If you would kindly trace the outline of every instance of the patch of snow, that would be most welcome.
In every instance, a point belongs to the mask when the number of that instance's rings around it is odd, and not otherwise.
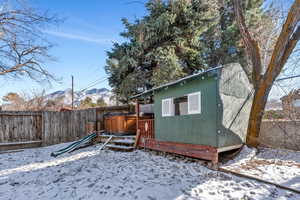
[[[148,200],[166,200],[173,199],[177,200],[198,199],[218,200],[241,199],[262,199],[266,200],[285,199],[296,200],[300,199],[300,195],[279,189],[273,186],[219,172],[213,171],[201,165],[199,161],[195,160],[148,151],[137,150],[133,152],[116,152],[108,150],[99,151],[100,145],[96,145],[85,148],[54,158],[50,157],[50,153],[68,145],[70,143],[66,143],[42,148],[28,149],[21,152],[6,154],[2,154],[0,158],[0,200],[47,199],[74,199],[91,200],[95,199],[114,200],[122,199],[129,200],[135,199]]]
[[[256,154],[256,150],[249,148],[246,145],[241,152],[241,154],[223,166],[223,168],[235,171],[242,174],[249,175],[265,180],[279,184],[296,189],[300,191],[300,152],[288,150],[281,149],[261,148]]]
[[[134,140],[130,139],[120,139],[112,141],[116,143],[130,144],[134,144],[136,142]]]
[[[249,146],[244,145],[242,149],[236,157],[232,160],[228,161],[225,165],[226,167],[226,165],[230,165],[236,163],[242,163],[253,158],[257,153],[257,149],[248,147]]]

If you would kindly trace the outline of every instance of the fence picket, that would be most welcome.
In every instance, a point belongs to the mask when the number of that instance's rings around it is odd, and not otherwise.
[[[86,124],[89,122],[95,122],[100,120],[103,125],[103,117],[98,117],[103,115],[107,112],[127,112],[131,110],[130,106],[115,106],[113,107],[88,109],[84,110],[78,110],[61,112],[47,111],[40,112],[22,111],[0,111],[0,143],[13,142],[21,142],[38,140],[42,140],[42,145],[49,145],[77,140],[87,135],[86,130]]]

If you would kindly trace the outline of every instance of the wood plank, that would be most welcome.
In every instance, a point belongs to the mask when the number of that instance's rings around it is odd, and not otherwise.
[[[0,151],[15,150],[17,149],[32,148],[40,147],[42,143],[42,141],[28,141],[26,142],[21,142],[5,143],[0,143]]]
[[[100,119],[101,124],[103,125],[103,116],[105,112],[118,111],[129,111],[130,106],[113,106],[115,107],[97,108],[83,110],[64,112],[42,111],[44,112],[18,111],[0,111],[0,143],[7,142],[17,142],[35,140],[42,140],[44,145],[49,145],[64,142],[73,141],[83,137],[87,135],[85,131],[85,126],[87,122],[92,121],[96,121]],[[97,115],[101,112],[101,116]]]
[[[139,145],[141,147],[143,147],[155,150],[183,155],[195,158],[198,158],[212,161],[215,163],[219,162],[218,161],[218,155],[217,148],[209,146],[202,145],[188,144],[172,142],[158,141],[154,139],[144,138],[140,140]]]

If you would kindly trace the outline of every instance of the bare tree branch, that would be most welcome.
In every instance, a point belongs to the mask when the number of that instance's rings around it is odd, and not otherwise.
[[[41,29],[45,27],[57,24],[60,20],[55,16],[50,16],[47,12],[43,13],[39,13],[38,11],[28,8],[23,4],[18,4],[13,8],[9,5],[3,4],[0,11],[0,76],[19,78],[26,76],[38,81],[47,80],[53,80],[54,78],[46,69],[45,62],[53,59],[48,53],[52,45],[45,39]]]
[[[269,83],[274,81],[275,79],[279,74],[287,61],[287,60],[293,51],[299,39],[300,35],[300,27],[299,23],[300,19],[300,0],[295,0],[295,1],[290,10],[284,25],[283,26],[280,34],[278,38],[272,54],[272,56],[266,72],[264,75],[264,80],[268,81]]]
[[[259,85],[260,81],[262,68],[260,52],[259,46],[257,41],[253,39],[245,23],[245,20],[239,0],[234,0],[234,9],[236,16],[237,23],[239,27],[241,34],[245,47],[245,49],[251,61],[253,66],[252,75],[252,81],[255,88]]]
[[[287,17],[279,35],[273,48],[272,55],[265,73],[261,76],[262,68],[260,54],[260,50],[256,41],[252,37],[245,24],[245,20],[241,9],[239,0],[234,0],[234,7],[236,16],[236,20],[239,26],[240,31],[244,42],[246,47],[246,52],[251,60],[253,65],[253,70],[252,75],[255,92],[254,94],[252,106],[249,119],[247,138],[247,144],[253,146],[257,146],[259,143],[258,139],[260,130],[260,127],[264,111],[270,91],[275,80],[284,67],[288,59],[291,55],[297,44],[300,38],[300,0],[295,0],[293,4],[289,10]]]

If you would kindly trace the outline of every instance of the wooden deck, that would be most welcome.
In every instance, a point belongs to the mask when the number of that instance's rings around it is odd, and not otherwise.
[[[154,119],[140,119],[142,120],[138,120],[138,127],[139,133],[138,142],[138,146],[146,148],[165,152],[174,153],[191,157],[196,158],[212,161],[214,164],[218,163],[218,148],[204,145],[189,144],[173,142],[161,141],[156,140],[155,138],[154,123]]]

